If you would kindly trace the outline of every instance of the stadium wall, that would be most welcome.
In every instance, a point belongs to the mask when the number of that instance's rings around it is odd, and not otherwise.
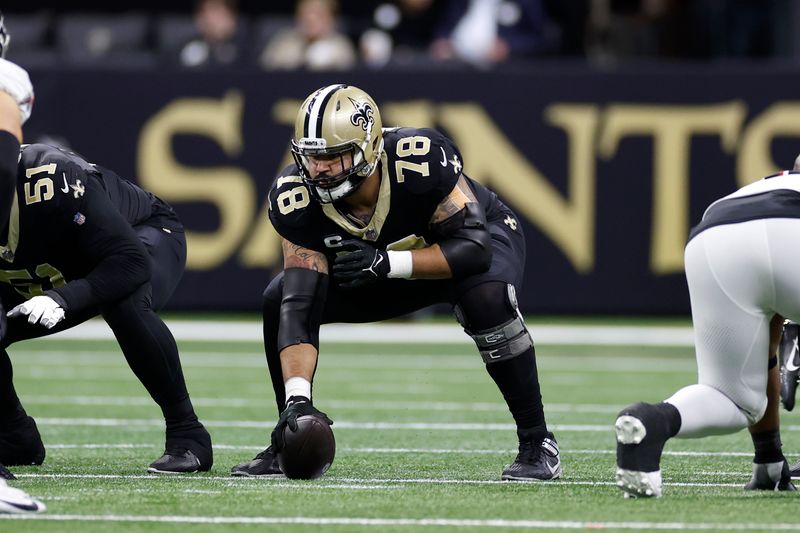
[[[189,266],[170,309],[259,310],[261,292],[280,265],[280,245],[266,215],[266,193],[273,176],[290,161],[288,143],[298,103],[316,87],[345,81],[369,91],[381,106],[384,124],[440,128],[454,139],[463,153],[466,174],[492,187],[515,210],[523,222],[528,248],[525,284],[521,300],[525,313],[682,314],[688,312],[688,294],[683,276],[683,249],[688,232],[710,202],[749,182],[792,165],[800,144],[800,102],[796,94],[800,73],[761,66],[640,67],[604,72],[586,68],[544,64],[524,70],[489,72],[461,71],[359,71],[337,74],[242,72],[159,72],[87,70],[30,71],[37,95],[33,117],[26,127],[26,141],[59,142],[155,192],[174,206],[188,228]]]

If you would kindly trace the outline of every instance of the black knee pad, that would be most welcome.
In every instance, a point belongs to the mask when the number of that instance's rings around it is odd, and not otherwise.
[[[454,309],[457,318],[467,334],[473,338],[485,363],[489,364],[506,360],[519,356],[529,350],[533,345],[532,339],[519,312],[514,286],[507,284],[502,285],[503,290],[500,296],[503,308],[497,309],[497,294],[493,298],[491,294],[498,284],[493,283],[485,290],[478,292],[485,301],[485,305],[481,306],[480,301],[476,301],[473,295],[467,294]],[[484,324],[493,321],[497,324],[481,329],[474,328],[474,324]],[[489,315],[480,317],[469,316],[468,313],[484,313]]]

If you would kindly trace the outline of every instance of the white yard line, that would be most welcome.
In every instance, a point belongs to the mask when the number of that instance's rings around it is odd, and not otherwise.
[[[325,406],[330,409],[346,409],[375,411],[380,410],[402,411],[415,410],[427,411],[488,412],[504,412],[507,408],[505,403],[497,402],[437,402],[415,401],[372,401],[368,402],[345,400],[325,400]],[[145,406],[150,407],[154,405],[152,399],[145,396],[60,396],[34,395],[24,397],[24,404],[57,405],[90,405],[113,406]],[[195,406],[212,407],[250,408],[262,404],[266,398],[214,398],[192,397],[192,401]],[[546,404],[547,412],[595,413],[617,413],[622,405],[584,404]]]
[[[385,430],[429,430],[472,431],[496,431],[515,430],[515,425],[508,423],[458,423],[436,422],[407,422],[403,423],[387,422],[364,422],[336,421],[334,429]],[[161,419],[88,418],[58,418],[36,417],[37,424],[47,426],[81,426],[92,427],[101,426],[162,427],[164,423]],[[230,420],[204,420],[203,422],[207,427],[246,428],[271,429],[274,425],[274,421]],[[611,430],[611,424],[592,425],[588,424],[555,424],[547,426],[554,431],[589,432],[606,432]],[[800,425],[788,425],[781,427],[782,431],[800,431]]]
[[[529,327],[536,343],[566,345],[631,345],[654,346],[693,346],[692,327],[668,326],[558,325],[541,325],[533,324]],[[455,322],[448,324],[387,323],[375,324],[334,324],[322,326],[320,338],[322,342],[353,342],[404,343],[411,342],[471,344],[471,340]],[[262,342],[262,330],[260,322],[167,320],[167,323],[177,340],[206,341],[239,341]],[[61,339],[104,339],[113,340],[113,334],[105,323],[99,320],[93,320],[54,336]]]
[[[346,484],[372,485],[376,484],[409,485],[437,485],[441,484],[456,485],[499,485],[514,486],[515,482],[496,480],[421,478],[353,478],[330,476],[311,482],[290,481],[283,478],[246,478],[221,475],[196,475],[188,476],[144,474],[58,474],[15,473],[17,478],[44,479],[114,479],[164,481],[175,481],[179,483],[191,483],[195,481],[225,481],[232,485],[243,483],[262,483],[274,487],[290,487],[299,489],[312,488],[336,488]],[[613,481],[598,481],[574,479],[559,479],[535,484],[536,487],[577,486],[617,486]],[[666,481],[664,486],[689,487],[741,487],[741,483],[694,482],[689,483]]]
[[[383,528],[390,527],[457,527],[553,529],[584,529],[672,530],[685,531],[703,530],[772,531],[800,531],[800,524],[792,523],[718,523],[696,522],[596,522],[540,520],[478,519],[437,518],[366,518],[316,517],[296,516],[292,517],[246,516],[191,516],[169,515],[154,516],[42,514],[40,515],[0,515],[0,519],[38,521],[119,522],[234,525],[238,524],[279,525],[353,526]]]
[[[338,452],[351,453],[401,454],[406,453],[434,454],[498,455],[516,453],[517,449],[460,449],[424,448],[386,448],[364,447],[344,447],[338,448]],[[80,444],[56,443],[47,445],[47,449],[159,449],[162,444],[108,443],[100,444],[96,443]],[[753,452],[697,451],[663,451],[664,456],[716,457],[753,457]],[[617,453],[614,449],[571,449],[561,447],[561,453],[568,455],[576,454],[587,455],[609,455]],[[246,445],[214,444],[214,449],[221,450],[244,451],[261,451],[265,445]],[[722,472],[700,472],[707,475],[720,474],[725,474]]]
[[[336,429],[382,430],[392,429],[401,430],[429,430],[480,431],[492,431],[515,430],[515,425],[507,423],[470,423],[420,422],[395,423],[391,422],[360,422],[338,421],[334,423]],[[120,426],[139,427],[163,427],[163,420],[157,419],[84,418],[56,418],[36,417],[37,424],[44,426],[79,426],[92,427],[105,426],[116,427]],[[247,428],[271,429],[274,425],[274,421],[266,422],[240,420],[236,421],[203,420],[205,427]],[[611,425],[581,425],[555,424],[548,427],[555,431],[568,431],[585,432],[610,431]]]

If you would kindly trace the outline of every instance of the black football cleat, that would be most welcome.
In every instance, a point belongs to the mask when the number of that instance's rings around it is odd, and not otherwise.
[[[519,445],[519,451],[514,463],[508,466],[501,475],[501,479],[505,481],[522,481],[529,482],[550,480],[560,478],[562,471],[559,447],[553,435],[549,432],[546,437],[539,442],[533,441],[521,441]]]
[[[0,464],[0,478],[8,480],[12,480],[17,478],[4,466],[5,465]]]
[[[213,464],[213,453],[210,436],[205,429],[201,428],[194,438],[167,438],[164,455],[149,465],[147,471],[151,473],[161,473],[170,474],[202,472],[210,470]]]
[[[798,349],[798,337],[800,337],[800,324],[788,321],[785,321],[779,347],[780,376],[781,380],[780,393],[781,402],[787,411],[792,411],[795,405],[795,396],[798,385],[798,379],[800,379],[800,349]]]
[[[6,426],[0,427],[0,463],[10,466],[27,465],[41,465],[45,458],[46,452],[34,419],[29,416],[25,416],[20,423],[10,427]]]
[[[796,487],[791,481],[791,476],[789,467],[786,459],[772,463],[753,463],[753,474],[751,479],[743,489],[747,490],[791,491],[797,491]]]
[[[617,461],[616,484],[623,491],[626,498],[635,497],[660,497],[662,492],[662,480],[660,468],[660,459],[667,436],[665,416],[653,405],[641,402],[627,407],[619,413],[615,423],[615,429],[617,444]]]
[[[267,449],[257,454],[253,460],[244,463],[238,464],[231,469],[231,476],[248,477],[273,477],[284,476],[278,464],[277,455],[274,451],[271,445]]]

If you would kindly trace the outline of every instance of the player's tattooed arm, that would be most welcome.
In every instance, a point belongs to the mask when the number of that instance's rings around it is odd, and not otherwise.
[[[328,273],[328,263],[324,254],[293,243],[285,239],[282,239],[282,245],[284,260],[284,269],[291,268],[304,268],[326,274]]]
[[[431,225],[444,221],[462,209],[468,202],[478,202],[466,180],[462,175],[451,192],[439,204],[430,221]]]

